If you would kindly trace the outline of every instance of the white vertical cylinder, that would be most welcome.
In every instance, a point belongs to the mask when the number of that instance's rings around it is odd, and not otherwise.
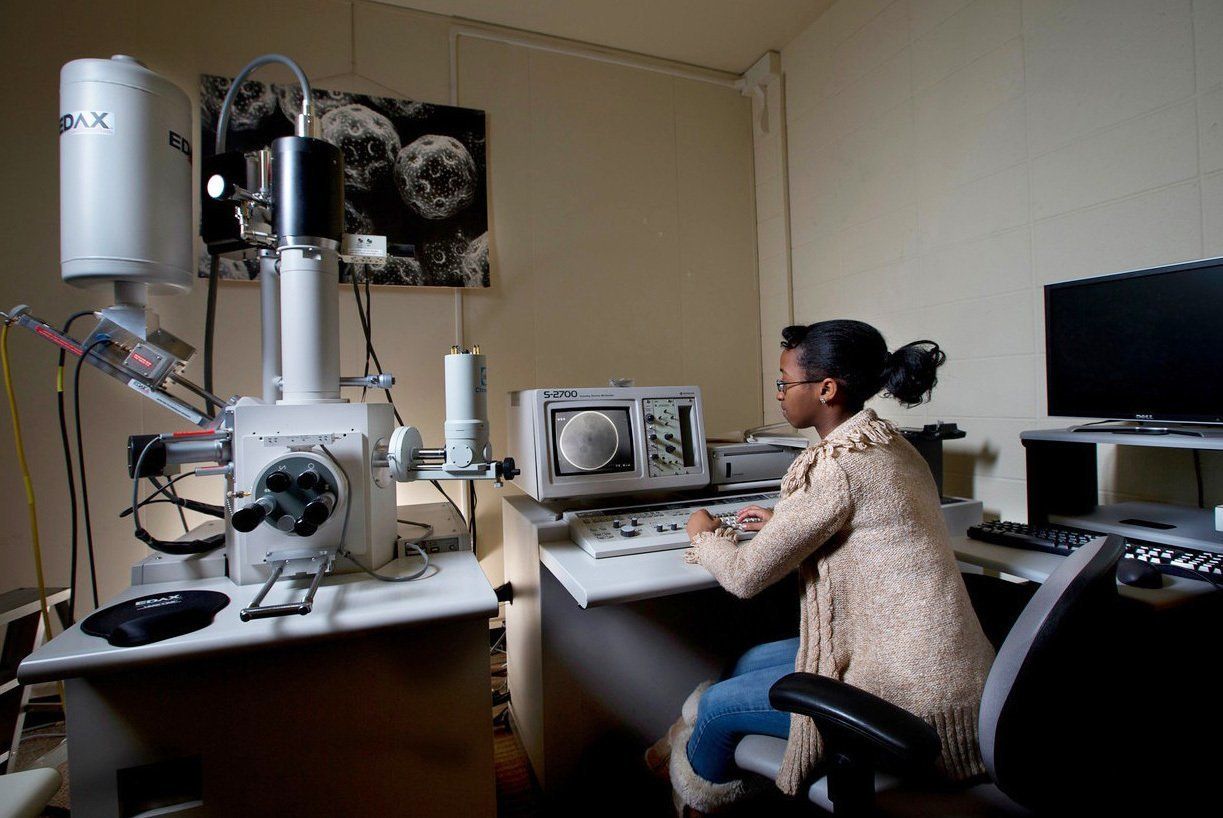
[[[446,469],[461,469],[490,461],[492,454],[488,439],[487,402],[487,377],[485,355],[461,352],[445,355],[445,368],[446,420],[444,426],[446,445]]]
[[[114,282],[146,283],[159,293],[187,291],[193,282],[191,106],[184,91],[130,57],[118,56],[109,59],[82,59],[67,63],[60,72],[60,163],[61,263],[63,280],[79,287]]]
[[[268,404],[275,403],[279,396],[279,389],[276,382],[281,375],[281,343],[279,274],[276,269],[276,259],[275,254],[262,250],[259,255],[261,306],[261,344],[263,401]]]
[[[287,247],[280,250],[281,356],[283,383],[281,403],[291,404],[340,402],[338,290],[339,260],[336,250],[317,247]]]

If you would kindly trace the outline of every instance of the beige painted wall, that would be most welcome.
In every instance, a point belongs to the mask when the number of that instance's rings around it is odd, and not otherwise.
[[[603,384],[610,375],[636,377],[638,384],[696,383],[705,391],[709,429],[740,428],[755,423],[761,414],[750,102],[733,89],[499,43],[458,39],[458,102],[488,112],[493,287],[463,295],[465,342],[480,343],[489,357],[493,445],[504,451],[504,392],[515,388]],[[104,4],[85,2],[5,3],[0,31],[0,64],[7,79],[0,87],[0,161],[8,195],[0,205],[6,271],[0,278],[0,304],[29,303],[40,316],[58,322],[72,310],[102,305],[102,298],[61,284],[58,275],[57,105],[59,67],[72,58],[132,53],[195,96],[200,72],[234,75],[251,57],[273,50],[294,55],[320,87],[389,94],[442,103],[450,102],[449,21],[372,3],[297,0],[171,4],[131,0]],[[179,428],[176,418],[91,371],[85,373],[87,455],[103,598],[125,588],[128,566],[145,552],[115,515],[128,502],[123,453],[128,433]],[[395,396],[406,420],[439,441],[443,418],[442,357],[455,335],[455,298],[449,289],[375,288],[375,340],[384,364],[400,381]],[[68,564],[66,499],[54,409],[52,348],[21,331],[11,343],[40,511],[49,582],[64,583]],[[257,287],[229,282],[220,288],[217,383],[222,391],[257,395],[259,387]],[[34,582],[21,485],[7,431],[3,432],[0,513],[13,523],[0,530],[0,589]],[[499,491],[480,486],[481,561],[493,583],[501,580]],[[204,287],[156,304],[166,327],[202,344]],[[363,345],[351,297],[341,296],[343,370],[359,372]],[[431,488],[412,486],[400,493],[405,501],[438,500]],[[219,481],[194,488],[201,498],[219,498]],[[171,515],[151,515],[161,531],[173,531]],[[270,68],[260,78],[285,79]]]
[[[950,489],[984,499],[987,511],[1020,521],[1026,517],[1021,429],[1066,425],[1069,421],[1045,416],[1042,287],[1045,283],[1223,254],[1223,2],[1181,0],[842,0],[782,50],[788,112],[794,307],[798,321],[854,316],[877,324],[892,346],[919,338],[936,338],[950,354],[932,403],[910,412],[882,402],[887,414],[909,424],[939,418],[961,423],[969,438],[949,447]],[[1101,487],[1106,497],[1148,497],[1191,505],[1197,501],[1192,462],[1187,451],[1150,452],[1101,446]],[[1223,459],[1205,456],[1207,502],[1223,502]]]

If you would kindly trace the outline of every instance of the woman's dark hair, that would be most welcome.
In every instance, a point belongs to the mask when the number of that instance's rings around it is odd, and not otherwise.
[[[840,319],[786,327],[782,332],[782,348],[798,350],[798,360],[808,378],[813,380],[831,377],[839,383],[846,394],[848,408],[856,410],[881,391],[910,407],[918,405],[928,398],[937,381],[937,369],[946,361],[946,355],[935,342],[927,340],[911,342],[889,353],[881,332],[862,321]]]

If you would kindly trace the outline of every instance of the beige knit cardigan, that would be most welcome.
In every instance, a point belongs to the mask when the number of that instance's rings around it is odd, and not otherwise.
[[[796,671],[825,675],[862,688],[920,716],[937,730],[942,746],[940,768],[955,781],[984,772],[978,745],[977,720],[982,690],[994,654],[975,615],[956,565],[935,485],[927,464],[891,423],[864,408],[798,457],[784,477],[773,517],[754,538],[737,545],[730,529],[696,535],[685,559],[705,566],[726,590],[740,597],[750,597],[797,569],[804,583]],[[822,741],[809,717],[794,715],[777,786],[787,794],[796,795],[822,755]]]

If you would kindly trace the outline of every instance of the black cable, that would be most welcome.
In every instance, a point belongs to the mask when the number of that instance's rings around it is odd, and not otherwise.
[[[372,302],[368,276],[363,274],[365,297],[365,310],[366,322],[371,326],[371,336],[367,337],[366,352],[363,375],[368,378],[370,370],[372,343]],[[365,402],[367,391],[367,386],[363,386],[361,394],[361,402]],[[355,278],[356,275],[357,265],[350,265],[351,275]]]
[[[207,504],[187,498],[174,499],[158,497],[149,497],[139,503],[141,507],[156,504],[168,504],[179,505],[189,510],[221,519],[224,519],[224,507],[217,505]],[[119,515],[120,519],[132,515],[132,510],[129,505]]]
[[[71,527],[69,594],[69,603],[68,618],[69,624],[75,624],[75,607],[77,582],[79,523],[75,480],[68,433],[64,397],[64,368],[66,357],[66,350],[61,347],[58,356],[56,389],[57,393],[57,407],[62,449],[64,455],[69,498]],[[63,326],[62,332],[67,336],[75,320],[88,315],[93,315],[92,311],[84,310],[71,314]]]
[[[1197,490],[1197,502],[1200,509],[1205,508],[1204,495],[1204,485],[1201,456],[1200,450],[1194,448],[1193,452],[1194,466],[1196,478]]]
[[[155,481],[154,483],[156,490],[142,501],[139,504],[140,508],[158,498],[164,496],[167,502],[176,502],[169,494],[167,490],[176,483],[188,477],[194,476],[195,472],[191,471],[179,475],[171,479],[165,486],[159,486]],[[130,507],[125,512],[120,513],[120,517],[127,516],[132,512]],[[195,501],[183,500],[180,498],[179,502],[184,505]]]
[[[157,440],[154,436],[146,443],[136,461],[133,471],[131,501],[132,516],[135,528],[134,536],[153,550],[172,555],[184,555],[206,553],[224,544],[225,534],[221,533],[201,539],[180,541],[165,541],[155,538],[142,526],[139,509],[141,505],[138,495],[143,462],[147,454]],[[192,471],[179,476],[173,482],[196,473]],[[159,494],[164,489],[158,489]]]
[[[476,555],[477,533],[476,513],[477,508],[476,481],[470,480],[468,483],[468,487],[470,514],[468,521],[471,540],[472,553]]]
[[[362,303],[361,292],[355,275],[350,277],[362,329],[366,342],[367,356],[372,359],[379,374],[384,372],[372,340],[372,330],[367,313]],[[436,480],[429,481],[442,495],[461,518],[465,516],[462,511]],[[401,426],[405,425],[397,407],[394,402],[391,391],[388,387],[385,391],[387,401],[392,407],[397,423]],[[474,552],[474,538],[473,540],[473,554]]]
[[[214,394],[213,381],[213,354],[215,335],[215,328],[219,271],[219,256],[213,252],[210,257],[206,307],[203,360],[203,370],[204,390],[211,394]],[[211,403],[205,400],[205,411],[209,418],[215,417],[215,409]]]
[[[175,502],[180,520],[183,527],[184,533],[188,533],[189,529],[182,503],[173,485],[173,482],[166,484],[164,488]],[[163,490],[162,483],[154,476],[149,476],[148,479],[159,492]]]
[[[91,587],[94,609],[99,606],[95,557],[93,544],[91,518],[89,503],[81,421],[80,378],[83,363],[96,346],[110,343],[108,336],[100,336],[86,346],[76,364],[74,376],[74,416],[77,450],[77,460],[81,485],[81,499],[84,518],[87,552],[89,563]]]
[[[350,276],[357,307],[359,318],[366,341],[367,355],[372,359],[379,374],[383,374],[384,372],[372,341],[372,332],[362,303],[360,290],[355,276]],[[391,389],[385,390],[387,401],[392,407],[397,423],[402,426],[405,424],[393,400]]]

